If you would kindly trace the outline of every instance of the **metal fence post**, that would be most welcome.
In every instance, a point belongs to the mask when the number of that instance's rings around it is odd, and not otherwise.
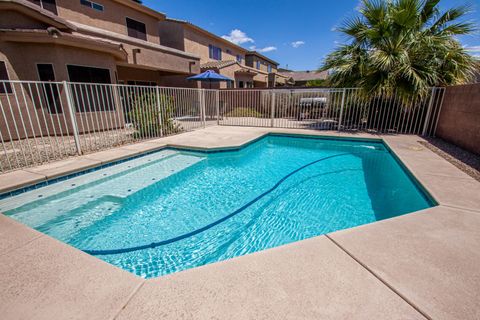
[[[219,96],[219,90],[215,90],[215,99],[216,109],[217,125],[220,125],[220,108],[219,103],[220,105]]]
[[[434,137],[436,137],[436,133],[438,125],[439,120],[440,118],[443,105],[444,99],[446,92],[446,88],[443,88],[441,89],[442,97],[438,106],[438,112],[436,118],[435,126],[434,127],[432,132],[431,130],[431,135]]]
[[[160,137],[163,137],[164,134],[163,129],[164,131],[163,125],[164,125],[163,121],[163,117],[160,100],[160,95],[159,88],[160,87],[156,86],[156,98],[157,106],[159,114],[160,132]],[[166,121],[168,121],[167,119]]]
[[[271,94],[271,127],[274,127],[275,107],[276,99],[276,95],[274,91],[272,89]]]
[[[78,155],[81,155],[82,153],[80,142],[78,126],[76,120],[75,115],[75,111],[73,105],[72,94],[69,87],[67,82],[63,80],[63,84],[66,97],[67,101],[67,105],[72,126],[73,136],[74,134],[74,139]]]
[[[345,87],[343,90],[342,97],[342,99],[340,109],[340,113],[339,117],[337,130],[340,131],[341,129],[343,117],[344,107],[346,91]]]
[[[431,92],[431,94],[427,110],[426,116],[424,122],[423,131],[422,129],[422,134],[424,137],[427,133],[428,124],[431,122],[429,120],[430,118],[433,105],[434,98],[435,92],[435,87],[432,87]]]
[[[200,117],[200,121],[203,125],[204,129],[206,126],[206,122],[205,117],[206,119],[205,112],[205,89],[195,89],[198,90],[199,108]]]
[[[206,90],[204,89],[202,89],[201,95],[202,99],[201,101],[202,113],[202,117],[203,127],[206,128],[206,105],[205,107],[206,101]]]

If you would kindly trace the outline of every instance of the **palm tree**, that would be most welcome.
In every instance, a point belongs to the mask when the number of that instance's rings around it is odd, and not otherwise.
[[[425,96],[430,86],[442,86],[466,83],[472,76],[475,69],[475,59],[469,55],[456,38],[456,36],[470,34],[476,30],[475,24],[463,20],[469,11],[469,6],[459,6],[441,13],[438,7],[440,0],[363,0],[360,7],[360,15],[346,20],[338,30],[347,36],[348,42],[340,46],[327,56],[321,69],[334,71],[329,80],[334,87],[362,87],[365,93],[374,96],[381,94],[391,94],[395,91],[405,98],[418,95]]]

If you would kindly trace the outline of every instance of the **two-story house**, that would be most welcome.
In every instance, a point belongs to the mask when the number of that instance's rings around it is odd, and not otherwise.
[[[254,79],[261,82],[257,85],[255,82],[255,86],[262,86],[266,82],[268,87],[272,87],[281,86],[288,84],[290,80],[289,77],[278,72],[279,63],[263,55],[256,51],[247,51],[245,61],[246,65],[259,71],[260,72],[266,72],[268,76],[265,81],[263,78]]]
[[[34,135],[61,132],[72,132],[72,121],[67,121],[70,115],[74,116],[77,122],[87,124],[80,129],[81,133],[123,126],[128,117],[122,113],[124,108],[117,108],[115,101],[119,101],[109,87],[89,87],[83,83],[117,83],[171,86],[170,78],[184,78],[200,72],[200,57],[194,54],[161,45],[159,22],[167,17],[163,14],[130,0],[0,0],[0,81],[0,107],[4,125],[0,129],[0,137],[21,138]],[[28,83],[4,82],[11,80],[54,82],[67,81],[78,83],[73,94],[74,114],[70,114],[64,86],[57,84],[47,86]],[[39,112],[48,120],[41,125],[32,121],[32,130],[18,130],[10,124],[21,123]],[[98,121],[99,116],[106,121]]]
[[[213,88],[238,88],[271,87],[284,84],[287,78],[282,76],[276,77],[278,63],[254,51],[250,51],[191,23],[187,21],[175,19],[167,18],[160,22],[160,37],[162,45],[171,47],[179,50],[196,54],[200,57],[200,67],[202,72],[208,70],[213,70],[232,79],[234,82],[224,82],[213,84]],[[188,83],[178,83],[179,86],[188,86]],[[259,66],[255,63],[257,60],[262,62]]]
[[[169,85],[169,77],[179,76],[183,77],[200,72],[200,58],[194,54],[161,45],[159,22],[165,19],[165,15],[131,0],[0,0],[0,74],[11,80],[36,80],[113,83],[146,84]]]

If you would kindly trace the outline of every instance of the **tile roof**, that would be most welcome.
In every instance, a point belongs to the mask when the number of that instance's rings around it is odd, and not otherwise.
[[[257,74],[258,74],[258,73],[251,69],[243,68],[240,69],[235,71],[235,73],[249,74],[253,76]]]
[[[282,74],[288,77],[290,77],[294,79],[292,80],[299,81],[320,80],[325,80],[328,76],[328,71],[324,71],[320,72],[316,71],[292,71],[286,72],[288,71],[282,71]]]
[[[220,69],[237,63],[233,60],[226,60],[224,61],[211,61],[204,63],[200,65],[201,69],[205,69],[216,68]]]

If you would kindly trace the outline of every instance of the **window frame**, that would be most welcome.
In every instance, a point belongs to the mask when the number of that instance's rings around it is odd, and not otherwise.
[[[213,60],[220,61],[222,60],[222,50],[221,48],[211,44],[209,44],[209,58]],[[218,58],[215,58],[216,55],[218,55]]]
[[[44,82],[58,82],[56,79],[56,73],[54,64],[50,62],[39,62],[35,63],[37,75],[39,81]],[[43,94],[46,104],[46,109],[48,110],[49,114],[63,114],[63,111],[61,101],[60,103],[61,96],[60,92],[58,90],[58,84],[55,84],[55,86],[51,86],[50,89],[53,95],[58,95],[57,98],[53,97],[55,100],[51,106],[51,103],[45,95],[47,92],[47,88],[44,84],[43,87],[42,94]],[[38,67],[40,65],[51,65],[53,73],[54,79],[53,81],[47,80],[49,81],[41,80],[40,71]],[[55,108],[55,110],[52,109]]]
[[[105,90],[111,90],[113,84],[111,69],[104,67],[100,67],[87,65],[73,64],[68,63],[65,64],[69,81],[74,84],[80,85],[80,91],[82,87],[81,85],[85,85],[84,88],[87,88],[88,85],[93,85],[102,84],[105,86],[100,86],[101,88],[105,88]],[[88,68],[93,69],[108,70],[108,83],[90,82],[77,82],[71,80],[70,73],[68,68],[69,66],[78,67]],[[74,107],[76,113],[83,113],[106,112],[115,112],[117,107],[114,100],[107,96],[108,108],[97,110],[99,109],[92,110],[90,109],[92,104],[88,101],[88,110],[84,104],[83,109],[78,106],[79,102],[84,100],[78,99],[78,93],[75,93],[73,100]],[[86,98],[89,98],[88,92]],[[80,92],[82,94],[85,92]]]
[[[45,8],[43,2],[46,0],[35,0],[37,1],[28,0],[28,2],[33,3],[36,5],[40,6],[43,9],[52,13],[53,14],[58,15],[58,8],[57,1],[55,0],[49,0],[53,2],[54,9],[53,11]]]
[[[97,11],[100,12],[104,12],[104,5],[100,4],[90,0],[80,0],[80,5],[84,6]],[[95,7],[96,6],[98,7]]]
[[[125,25],[127,33],[128,36],[139,40],[148,41],[148,36],[147,27],[146,23],[143,22],[132,18],[127,16],[125,18]],[[146,39],[138,37],[130,35],[130,29],[128,26],[128,22],[129,20],[134,22],[137,23],[142,24],[145,28],[145,32],[144,34]],[[138,30],[135,31],[138,33]]]
[[[13,94],[13,88],[11,83],[10,82],[11,80],[6,60],[0,60],[0,63],[4,63],[3,64],[5,68],[5,71],[7,79],[0,79],[0,80],[4,81],[0,86],[0,95],[4,95]]]
[[[149,87],[154,87],[158,86],[157,82],[153,81],[141,80],[127,80],[127,83],[125,84],[132,86]]]

